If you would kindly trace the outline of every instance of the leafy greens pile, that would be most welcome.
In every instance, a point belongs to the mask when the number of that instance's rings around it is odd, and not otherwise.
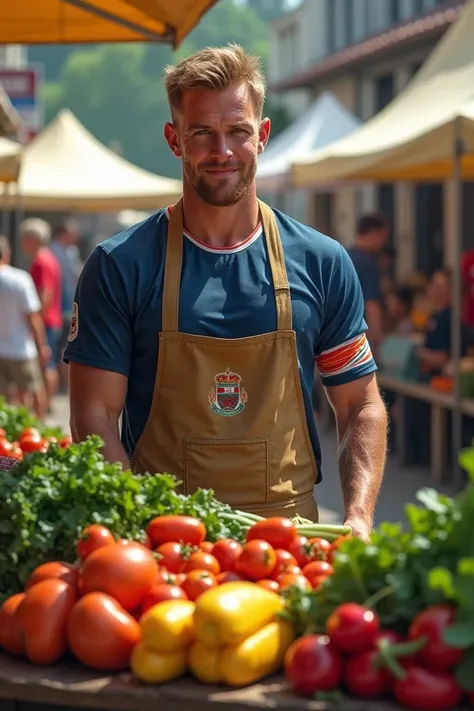
[[[98,437],[93,435],[84,442],[63,449],[53,444],[46,453],[31,453],[11,471],[0,473],[0,597],[3,598],[22,589],[29,574],[38,565],[49,560],[75,561],[75,544],[82,529],[92,523],[100,523],[110,528],[117,536],[140,540],[148,523],[154,516],[166,514],[184,514],[199,517],[206,526],[208,541],[228,536],[242,541],[246,529],[236,517],[221,514],[232,514],[232,508],[218,501],[211,490],[199,490],[188,497],[177,492],[178,481],[172,475],[137,476],[128,471],[123,471],[120,464],[112,464],[105,461],[101,451],[104,442]]]
[[[464,491],[454,500],[431,489],[423,489],[418,494],[419,506],[412,504],[406,506],[407,528],[403,529],[402,524],[383,523],[373,534],[370,545],[354,538],[343,542],[334,557],[334,572],[317,591],[307,592],[292,589],[288,595],[285,615],[290,618],[300,634],[323,631],[328,616],[339,604],[349,601],[367,605],[378,612],[383,627],[393,629],[405,634],[417,613],[433,604],[444,602],[453,603],[457,609],[456,623],[449,631],[449,644],[467,650],[456,673],[464,689],[474,689],[474,447],[460,453],[460,462],[469,475],[470,481]]]

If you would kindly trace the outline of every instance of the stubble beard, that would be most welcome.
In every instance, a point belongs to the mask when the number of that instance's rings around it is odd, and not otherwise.
[[[207,205],[218,207],[229,207],[238,203],[249,191],[254,181],[257,170],[257,158],[255,157],[251,164],[243,168],[240,175],[240,179],[237,184],[226,187],[226,179],[222,178],[222,184],[217,186],[209,184],[204,177],[197,172],[187,161],[183,161],[183,179]]]

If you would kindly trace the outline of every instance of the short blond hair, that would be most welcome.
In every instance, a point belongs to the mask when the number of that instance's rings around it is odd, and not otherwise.
[[[47,245],[51,239],[51,227],[48,222],[47,222],[41,218],[33,218],[26,218],[20,225],[19,231],[21,235],[28,235],[43,246]]]
[[[260,58],[254,55],[247,54],[241,46],[232,43],[222,47],[209,47],[198,51],[184,59],[175,65],[168,65],[165,69],[165,82],[168,99],[172,115],[179,112],[182,102],[183,91],[202,88],[221,90],[237,85],[244,84],[248,86],[256,114],[261,118],[265,97],[266,87]]]

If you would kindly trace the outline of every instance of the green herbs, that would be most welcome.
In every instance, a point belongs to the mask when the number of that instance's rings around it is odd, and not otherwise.
[[[10,442],[17,441],[19,436],[24,429],[29,427],[36,428],[44,436],[54,436],[58,437],[62,436],[59,428],[46,428],[40,425],[37,419],[31,415],[25,407],[18,407],[7,404],[3,397],[0,396],[0,428],[5,430],[6,436]]]
[[[163,514],[186,514],[199,517],[206,527],[209,541],[229,536],[242,541],[245,531],[236,518],[223,518],[221,513],[231,513],[232,509],[216,500],[212,491],[200,490],[190,497],[177,493],[177,480],[170,475],[137,476],[128,471],[122,471],[121,465],[106,463],[100,450],[104,443],[97,437],[90,437],[84,442],[64,449],[52,444],[47,453],[31,453],[10,472],[2,472],[0,476],[0,595],[4,597],[21,589],[30,572],[38,565],[49,560],[64,560],[70,562],[76,560],[75,543],[81,530],[89,524],[100,523],[108,527],[119,537],[138,539],[143,536],[146,525],[153,517]]]

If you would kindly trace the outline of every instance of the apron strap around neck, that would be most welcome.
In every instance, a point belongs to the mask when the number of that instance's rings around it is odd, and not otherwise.
[[[259,200],[259,205],[262,221],[264,236],[265,236],[274,289],[277,317],[277,331],[292,330],[292,313],[290,289],[287,276],[282,244],[278,228],[273,211],[268,205]]]
[[[162,332],[178,332],[179,296],[181,279],[183,244],[183,219],[182,198],[172,207],[170,212],[167,236],[166,256],[165,263],[162,302]]]
[[[181,279],[183,244],[183,217],[182,198],[173,207],[169,218],[162,302],[162,332],[178,332],[179,296]],[[263,230],[266,241],[274,289],[277,317],[277,330],[292,330],[292,313],[290,291],[286,270],[281,240],[273,211],[264,203],[259,201]]]

